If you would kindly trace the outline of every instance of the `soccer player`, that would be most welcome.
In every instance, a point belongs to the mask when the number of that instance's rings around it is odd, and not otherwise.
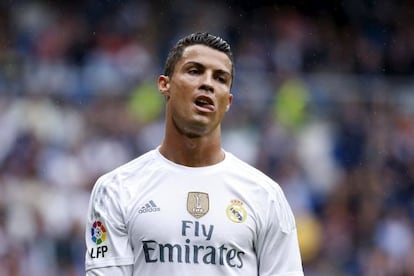
[[[227,152],[221,147],[221,122],[232,103],[231,89],[234,75],[234,63],[230,46],[222,38],[206,33],[195,33],[180,39],[170,52],[166,61],[164,74],[158,77],[158,89],[166,99],[165,136],[160,146],[100,177],[95,184],[90,199],[85,237],[87,248],[85,264],[87,275],[182,276],[190,275],[211,276],[235,275],[240,276],[303,275],[295,222],[291,209],[279,185],[261,172]]]

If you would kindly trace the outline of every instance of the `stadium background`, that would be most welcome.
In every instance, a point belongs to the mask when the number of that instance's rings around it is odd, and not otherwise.
[[[296,215],[306,275],[414,275],[414,82],[414,5],[412,1],[356,1],[183,1],[120,1],[40,1],[6,0],[0,2],[0,275],[84,275],[84,220],[90,189],[99,175],[159,144],[163,129],[163,100],[157,93],[155,83],[168,49],[177,38],[194,31],[208,31],[223,36],[232,44],[236,59],[235,101],[224,125],[224,147],[265,172],[283,187]]]

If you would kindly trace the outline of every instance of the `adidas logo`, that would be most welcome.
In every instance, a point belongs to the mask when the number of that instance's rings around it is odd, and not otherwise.
[[[142,213],[157,212],[161,210],[160,209],[155,203],[153,200],[151,200],[148,202],[143,206],[139,209],[139,213],[141,214]]]

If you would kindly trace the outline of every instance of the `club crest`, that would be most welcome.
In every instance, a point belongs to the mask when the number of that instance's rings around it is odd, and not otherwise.
[[[188,193],[187,202],[187,211],[193,216],[198,219],[199,218],[205,215],[209,210],[209,197],[207,193],[201,192],[190,192]]]
[[[229,206],[228,206],[226,210],[227,216],[231,221],[237,223],[241,223],[245,221],[247,217],[247,213],[243,205],[243,202],[239,200],[231,200],[231,202]]]

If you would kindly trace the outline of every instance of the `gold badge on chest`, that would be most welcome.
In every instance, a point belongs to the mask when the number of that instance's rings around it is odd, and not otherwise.
[[[187,211],[193,216],[198,219],[199,218],[205,215],[209,210],[209,196],[207,193],[201,192],[189,192],[187,198]]]

